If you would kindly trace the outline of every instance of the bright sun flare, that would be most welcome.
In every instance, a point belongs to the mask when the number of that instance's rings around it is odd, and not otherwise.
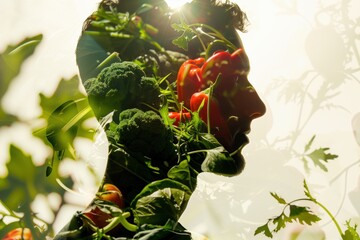
[[[167,3],[170,8],[175,9],[179,8],[186,3],[192,1],[190,0],[166,0]]]

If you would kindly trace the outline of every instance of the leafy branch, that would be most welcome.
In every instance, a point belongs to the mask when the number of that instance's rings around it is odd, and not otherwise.
[[[305,180],[303,183],[305,198],[300,198],[289,202],[275,193],[271,193],[271,196],[276,199],[278,203],[284,206],[281,213],[277,216],[269,219],[265,224],[261,226],[256,229],[254,235],[259,235],[257,234],[263,233],[266,237],[273,238],[274,233],[278,232],[282,229],[289,223],[297,222],[303,225],[311,225],[321,220],[319,216],[312,212],[308,206],[303,206],[295,205],[295,203],[300,202],[306,201],[311,202],[315,204],[325,211],[328,216],[330,217],[336,228],[339,234],[343,240],[359,240],[360,238],[359,233],[355,230],[357,230],[357,225],[351,226],[349,220],[345,224],[347,228],[345,232],[341,229],[339,222],[335,218],[335,216],[331,213],[327,207],[315,199],[310,192],[309,188]]]
[[[189,42],[194,38],[198,38],[202,46],[206,56],[206,59],[210,55],[213,47],[220,44],[224,46],[228,49],[232,51],[236,50],[238,48],[234,44],[227,39],[223,34],[214,28],[206,24],[197,23],[189,24],[184,22],[177,24],[172,24],[172,27],[177,31],[181,33],[179,37],[173,40],[173,44],[187,51]],[[211,39],[210,44],[206,45],[204,39]]]

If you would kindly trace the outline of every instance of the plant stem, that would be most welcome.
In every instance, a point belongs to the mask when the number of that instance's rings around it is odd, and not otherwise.
[[[321,203],[315,200],[316,201],[312,201],[324,210],[328,215],[334,223],[340,235],[343,236],[343,233],[338,222],[329,210]]]

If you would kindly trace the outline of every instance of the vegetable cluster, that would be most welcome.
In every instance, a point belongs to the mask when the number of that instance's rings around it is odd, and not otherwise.
[[[237,61],[240,54],[235,53],[231,55],[226,51],[222,51],[209,58],[189,59],[180,48],[178,52],[164,48],[151,37],[158,33],[152,26],[146,23],[138,14],[154,8],[144,6],[132,15],[119,13],[114,9],[100,8],[90,19],[79,41],[77,52],[79,68],[84,87],[87,93],[89,103],[97,119],[105,122],[104,126],[109,142],[109,154],[104,186],[111,184],[117,188],[116,192],[121,193],[121,204],[110,202],[102,197],[97,197],[88,209],[76,215],[73,219],[55,239],[114,239],[111,237],[124,237],[120,239],[191,239],[191,234],[179,224],[178,220],[185,209],[192,193],[196,186],[196,178],[199,173],[204,171],[227,175],[237,174],[239,168],[237,161],[218,140],[211,129],[219,127],[218,121],[222,116],[219,107],[214,105],[215,99],[209,93],[219,76],[229,74],[227,66],[216,68],[218,62],[226,64],[225,60]],[[86,49],[91,41],[97,42],[106,49],[109,55],[95,51],[92,47],[88,55]],[[226,49],[234,49],[225,38],[217,31],[212,32],[217,42],[222,42]],[[119,46],[121,51],[110,53]],[[191,27],[185,31],[199,31]],[[180,38],[173,41],[177,46]],[[184,36],[183,41],[191,41]],[[199,97],[195,94],[206,94]]]

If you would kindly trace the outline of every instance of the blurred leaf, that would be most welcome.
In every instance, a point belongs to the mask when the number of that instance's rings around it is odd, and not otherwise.
[[[4,126],[8,126],[12,124],[13,123],[19,119],[16,116],[9,114],[5,112],[4,111],[1,106],[0,104],[0,128]]]
[[[80,90],[80,82],[78,77],[75,76],[67,80],[62,79],[59,83],[54,93],[50,96],[45,96],[44,94],[40,94],[40,106],[42,109],[42,113],[39,118],[45,119],[47,123],[45,127],[36,130],[34,134],[41,139],[47,144],[51,143],[54,150],[60,151],[67,148],[68,144],[72,145],[76,134],[77,137],[82,137],[92,139],[94,135],[94,130],[83,125],[84,121],[93,117],[94,116],[88,103],[87,98]],[[61,135],[61,139],[57,138]]]
[[[313,162],[315,166],[319,166],[322,170],[327,171],[328,171],[327,167],[323,164],[326,163],[330,160],[336,159],[339,156],[334,154],[329,153],[325,153],[330,149],[328,148],[320,148],[318,149],[317,149],[306,155],[313,161]]]
[[[37,194],[42,194],[47,195],[50,193],[55,192],[63,195],[65,190],[59,186],[56,180],[58,177],[67,186],[71,188],[74,182],[69,178],[63,178],[56,173],[50,177],[46,177],[45,174],[46,164],[41,166],[35,166],[31,156],[27,155],[20,149],[14,145],[10,145],[9,150],[9,160],[7,164],[8,176],[0,179],[0,195],[2,196],[2,200],[12,211],[18,211],[20,207],[26,206],[30,206],[31,203],[35,198]]]
[[[188,43],[189,43],[191,39],[193,39],[196,35],[193,30],[188,25],[184,23],[179,23],[181,24],[172,24],[172,26],[176,32],[181,32],[181,36],[173,40],[173,44],[185,50],[186,52],[188,49]]]
[[[21,67],[24,61],[30,56],[31,56],[42,39],[42,35],[41,34],[25,39],[17,44],[6,47],[8,48],[4,52],[0,54],[0,100],[7,90],[11,82],[11,80],[19,74]]]
[[[324,163],[327,163],[328,161],[336,159],[339,156],[335,154],[328,153],[329,148],[325,147],[321,147],[317,149],[311,151],[311,148],[313,144],[315,138],[315,134],[306,145],[304,149],[304,154],[302,155],[302,159],[306,165],[308,160],[312,161],[314,165],[319,167],[324,171],[328,171],[328,170]],[[307,165],[304,166],[308,169]]]
[[[53,112],[57,108],[64,103],[71,100],[75,101],[80,99],[84,99],[86,98],[85,94],[80,91],[80,82],[78,76],[74,76],[69,79],[61,79],[58,85],[53,94],[49,96],[45,96],[44,94],[40,93],[40,106],[42,109],[42,114],[40,118],[48,119]]]
[[[313,135],[313,136],[305,146],[304,150],[306,153],[309,149],[310,150],[311,147],[314,140],[316,136],[317,135]]]
[[[23,62],[30,56],[31,56],[42,39],[42,35],[36,35],[36,36],[24,39],[24,40],[17,44],[8,46],[6,50],[2,53],[0,53],[0,100],[2,99],[11,83],[11,82],[19,73],[21,69]],[[5,126],[9,126],[14,122],[18,120],[16,116],[11,115],[5,112],[0,103],[0,127]]]
[[[46,136],[48,140],[52,145],[54,150],[59,151],[67,149],[67,145],[72,143],[76,135],[78,127],[75,125],[69,124],[72,118],[77,114],[78,110],[75,101],[70,100],[57,107],[52,113],[48,119],[48,124],[46,130]]]

